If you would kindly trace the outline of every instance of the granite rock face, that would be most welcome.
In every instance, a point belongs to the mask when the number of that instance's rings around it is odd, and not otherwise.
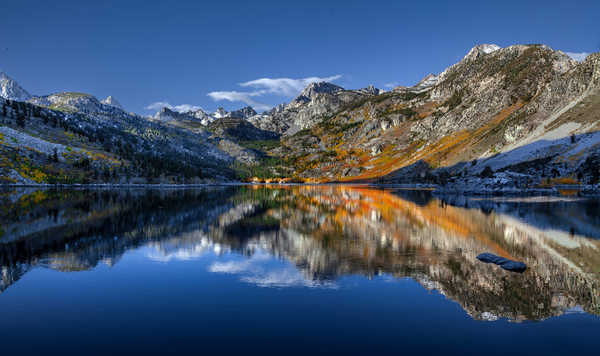
[[[354,91],[350,90],[346,90],[341,87],[331,83],[323,82],[316,82],[309,85],[293,100],[288,104],[284,106],[277,106],[273,110],[249,118],[249,120],[258,127],[276,132],[286,136],[292,135],[299,131],[310,128],[324,119],[346,106],[366,98],[377,95],[381,90],[372,87]]]
[[[257,113],[252,107],[248,106],[245,107],[231,112],[225,117],[239,118],[242,119],[246,119],[255,115],[257,115]]]
[[[510,178],[519,174],[531,175],[528,185],[541,184],[544,178],[577,177],[578,168],[591,156],[599,154],[600,137],[594,133],[599,130],[600,98],[600,54],[592,54],[579,64],[562,52],[543,45],[517,45],[501,48],[495,45],[479,45],[470,50],[463,59],[437,75],[429,75],[412,87],[398,87],[391,92],[378,93],[361,90],[343,90],[330,86],[321,92],[313,86],[278,113],[258,119],[256,125],[283,133],[281,146],[272,152],[294,162],[293,169],[300,178],[321,181],[376,181],[390,183],[405,181],[424,169],[412,166],[421,161],[429,166],[426,182],[444,182],[465,177],[477,177],[488,165],[496,172],[506,172]],[[586,183],[595,183],[588,179],[594,172],[584,172],[579,177]],[[547,160],[545,165],[536,165],[541,160]]]

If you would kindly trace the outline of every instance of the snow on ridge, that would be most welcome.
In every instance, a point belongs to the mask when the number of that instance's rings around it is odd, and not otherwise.
[[[483,44],[479,46],[481,46],[481,50],[485,53],[488,54],[493,52],[501,48],[500,46],[493,44]]]

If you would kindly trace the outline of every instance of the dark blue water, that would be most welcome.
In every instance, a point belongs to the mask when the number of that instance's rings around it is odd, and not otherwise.
[[[558,229],[541,229],[511,215],[447,205],[435,199],[419,204],[393,191],[346,187],[320,187],[270,188],[228,187],[193,191],[109,191],[9,192],[3,195],[1,248],[2,288],[0,295],[0,343],[3,354],[163,354],[168,352],[190,354],[241,353],[282,354],[397,354],[430,353],[459,354],[597,354],[600,345],[598,308],[599,240]],[[528,262],[528,270],[522,274],[511,273],[494,266],[478,262],[473,256],[485,250]],[[576,216],[581,201],[568,206]]]

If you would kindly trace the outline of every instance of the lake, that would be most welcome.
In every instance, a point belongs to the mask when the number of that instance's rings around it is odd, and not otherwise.
[[[242,353],[281,354],[404,354],[425,353],[501,355],[532,354],[598,354],[600,340],[600,201],[572,198],[478,199],[455,196],[438,199],[426,191],[369,188],[365,186],[224,186],[189,189],[56,190],[6,189],[0,192],[0,343],[3,354],[162,354],[172,352],[188,354]],[[477,255],[486,252],[527,264],[527,271],[518,274],[478,260]]]

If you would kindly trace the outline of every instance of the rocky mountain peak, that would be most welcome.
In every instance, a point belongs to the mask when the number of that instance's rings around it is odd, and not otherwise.
[[[108,97],[101,101],[102,104],[112,106],[121,109],[123,109],[123,107],[118,100],[111,96],[108,96]]]
[[[186,116],[186,115],[180,113],[172,110],[167,107],[164,107],[158,111],[154,116],[154,119],[164,121],[168,121]]]
[[[175,114],[176,112],[172,110],[167,107],[163,107],[163,108],[159,110],[158,114]]]
[[[191,110],[186,112],[186,114],[191,115],[189,116],[200,117],[209,116],[206,112],[201,109],[196,109],[198,110]]]
[[[222,107],[220,107],[211,115],[215,118],[221,118],[226,117],[229,113]]]
[[[40,97],[32,97],[27,101],[40,106],[51,107],[57,110],[77,111],[84,113],[98,113],[106,111],[106,106],[103,106],[97,98],[90,94],[77,92],[62,92]]]
[[[179,112],[168,108],[168,107],[164,107],[154,115],[153,119],[158,120],[165,122],[172,121],[200,121],[201,124],[205,126],[214,121],[215,119],[213,116],[209,115],[201,109],[193,110],[185,112]]]
[[[305,102],[309,101],[314,98],[318,94],[332,94],[339,91],[344,90],[343,88],[334,84],[326,82],[315,82],[308,85],[300,94],[294,101],[299,102]]]
[[[588,66],[592,68],[592,79],[590,83],[592,85],[600,85],[600,52],[596,52],[587,56],[583,63],[583,64]]]
[[[359,89],[358,91],[365,94],[370,95],[377,95],[381,93],[383,91],[377,88],[372,85],[367,86],[369,87]]]
[[[433,74],[430,73],[421,80],[417,85],[431,85],[437,82],[437,76]]]
[[[200,120],[201,124],[206,126],[207,125],[215,120],[215,118],[214,117],[209,115],[201,109],[199,109],[194,111],[190,111],[186,113],[185,114],[196,119]]]
[[[248,106],[245,107],[234,111],[233,110],[230,114],[229,112],[229,117],[246,119],[255,115],[257,115],[257,113],[252,107]]]
[[[471,49],[465,57],[464,59],[466,60],[468,59],[473,60],[479,58],[479,57],[496,51],[497,50],[501,49],[501,47],[497,45],[493,44],[479,44],[481,45],[477,45]]]
[[[436,85],[439,81],[439,76],[430,73],[421,80],[414,88],[415,89],[419,91],[425,90],[430,88]]]
[[[4,72],[0,72],[0,97],[11,100],[20,101],[25,101],[31,98],[31,95],[21,87],[18,83],[4,73]]]

